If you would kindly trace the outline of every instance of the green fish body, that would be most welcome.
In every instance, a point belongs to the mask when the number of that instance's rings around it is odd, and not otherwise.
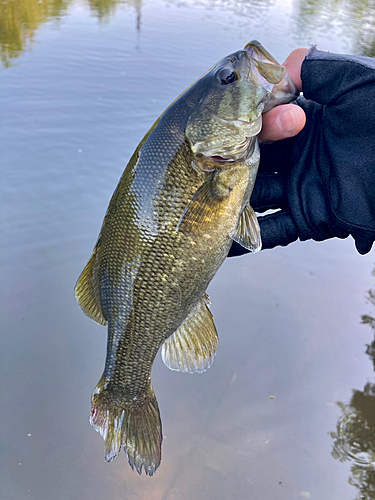
[[[212,364],[218,345],[217,333],[208,305],[207,287],[227,255],[234,239],[252,251],[258,251],[261,245],[258,222],[249,202],[259,163],[259,148],[256,137],[261,127],[261,113],[295,97],[295,88],[285,71],[258,42],[251,42],[245,48],[221,60],[174,101],[155,123],[136,149],[123,174],[110,202],[94,252],[76,284],[76,297],[85,313],[100,324],[108,324],[107,356],[104,372],[92,396],[91,424],[105,439],[105,457],[109,461],[116,457],[123,445],[131,466],[141,473],[142,468],[151,476],[160,464],[162,435],[159,409],[151,383],[151,371],[154,359],[161,346],[163,362],[171,369],[188,372],[202,372]]]

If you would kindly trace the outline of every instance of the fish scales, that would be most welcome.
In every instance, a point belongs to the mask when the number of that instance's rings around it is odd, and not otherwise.
[[[261,127],[261,112],[281,103],[287,102],[295,96],[295,88],[283,69],[258,42],[251,42],[245,48],[221,60],[174,101],[155,123],[135,151],[122,176],[109,205],[94,252],[76,285],[76,296],[83,310],[93,319],[108,326],[107,354],[104,372],[92,395],[91,425],[104,437],[106,460],[113,460],[123,445],[131,467],[152,475],[160,464],[162,435],[159,410],[151,382],[151,370],[156,354],[162,345],[162,359],[170,369],[193,372],[206,370],[212,363],[218,344],[216,329],[208,306],[207,287],[227,255],[234,239],[254,252],[261,247],[259,227],[249,201],[259,162],[259,150],[256,137]]]

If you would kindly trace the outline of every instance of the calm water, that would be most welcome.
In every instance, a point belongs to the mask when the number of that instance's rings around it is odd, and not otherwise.
[[[133,150],[158,115],[182,90],[222,57],[238,49],[255,37],[281,62],[293,48],[316,43],[324,50],[375,55],[375,1],[334,0],[287,2],[279,0],[113,1],[0,0],[0,49],[3,66],[0,70],[1,258],[2,357],[1,500],[125,499],[130,500],[293,499],[344,500],[375,499],[375,425],[374,344],[375,311],[374,254],[359,256],[352,240],[296,243],[288,247],[227,260],[208,289],[220,339],[219,352],[211,369],[203,375],[185,375],[169,371],[157,356],[153,371],[153,383],[161,410],[164,434],[162,465],[153,478],[140,477],[128,467],[124,452],[111,464],[103,462],[103,440],[89,425],[90,395],[101,374],[105,360],[106,330],[85,317],[74,300],[73,286],[95,243],[110,196]]]

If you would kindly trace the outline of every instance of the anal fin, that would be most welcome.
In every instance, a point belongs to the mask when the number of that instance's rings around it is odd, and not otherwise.
[[[231,238],[245,248],[254,253],[260,251],[262,246],[259,224],[255,213],[249,202],[245,207],[239,218],[237,225],[234,231],[230,236]]]
[[[193,373],[206,371],[211,365],[217,352],[218,344],[218,336],[211,313],[206,304],[210,302],[206,293],[205,296],[176,332],[167,339],[162,346],[161,353],[163,361],[168,368],[177,371]]]

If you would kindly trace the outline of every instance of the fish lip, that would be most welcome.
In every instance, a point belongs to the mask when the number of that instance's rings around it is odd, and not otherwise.
[[[249,72],[247,78],[248,81],[260,86],[264,89],[267,94],[267,98],[263,102],[263,108],[262,112],[266,112],[278,105],[290,102],[297,98],[300,94],[289,74],[288,74],[284,65],[279,63],[257,40],[253,40],[246,44],[244,48],[249,64]],[[280,81],[273,80],[273,84],[266,76],[259,65],[265,64],[269,66],[275,65],[275,67],[282,68],[284,73]],[[257,81],[254,82],[254,73]]]
[[[243,49],[246,55],[249,66],[249,70],[246,78],[249,83],[262,87],[270,95],[275,84],[269,82],[263,75],[261,75],[257,67],[257,61],[264,62],[264,61],[274,63],[276,65],[281,66],[273,57],[272,55],[268,53],[258,41],[254,40],[245,45],[244,49]],[[264,51],[272,59],[268,61]]]
[[[266,50],[258,40],[252,40],[246,44],[243,50],[245,51],[248,57],[248,58],[252,59],[263,60],[267,60],[272,62],[277,65],[280,65],[276,59]],[[254,57],[254,53],[256,53],[258,57]]]

